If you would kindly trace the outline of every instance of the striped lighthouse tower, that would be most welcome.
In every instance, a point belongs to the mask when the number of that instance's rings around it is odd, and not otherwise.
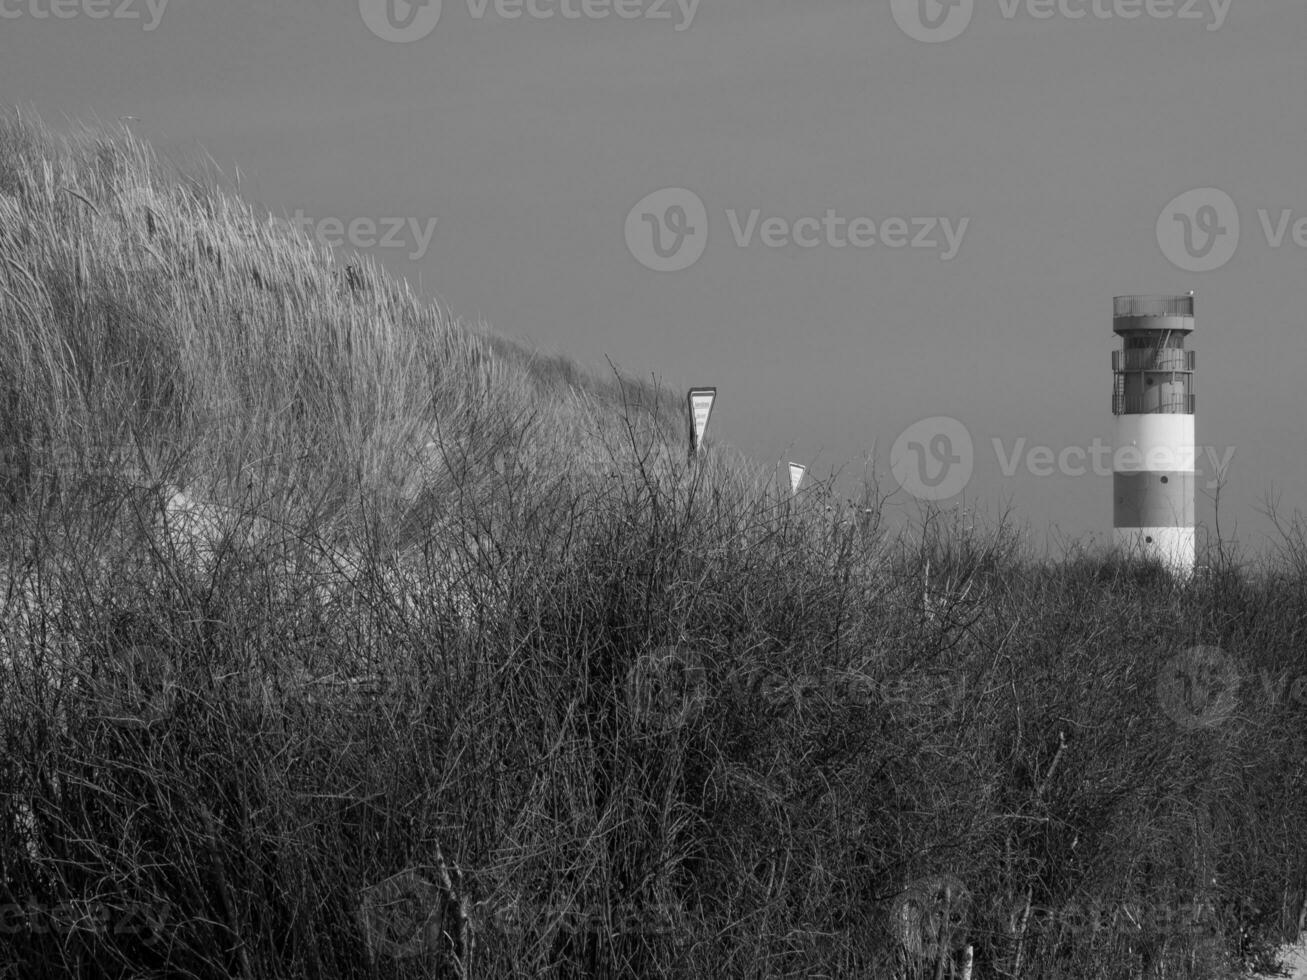
[[[1179,575],[1191,575],[1195,565],[1194,505],[1195,426],[1194,353],[1185,349],[1185,338],[1194,328],[1194,299],[1192,291],[1187,295],[1118,296],[1114,298],[1113,331],[1122,338],[1122,348],[1111,353],[1114,378],[1112,406],[1116,418],[1113,485],[1114,503],[1114,544],[1120,550],[1137,556],[1156,558]]]

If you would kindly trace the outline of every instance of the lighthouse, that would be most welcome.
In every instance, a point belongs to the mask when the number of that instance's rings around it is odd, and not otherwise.
[[[1194,295],[1134,295],[1114,297],[1113,330],[1122,340],[1122,347],[1112,352],[1113,385],[1112,410],[1116,418],[1113,464],[1114,544],[1120,551],[1140,557],[1156,558],[1178,575],[1191,576],[1195,565],[1194,496],[1195,432],[1194,351],[1185,349],[1186,338],[1194,330]]]

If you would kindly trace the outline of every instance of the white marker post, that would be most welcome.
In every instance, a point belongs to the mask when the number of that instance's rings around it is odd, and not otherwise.
[[[790,482],[792,494],[797,494],[804,478],[806,474],[806,467],[800,464],[789,462],[789,468]]]
[[[689,456],[692,461],[702,449],[704,435],[715,400],[717,391],[715,387],[691,388],[688,393],[687,401],[691,423]]]

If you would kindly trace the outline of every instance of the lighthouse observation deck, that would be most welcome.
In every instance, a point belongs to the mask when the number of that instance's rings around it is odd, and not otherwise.
[[[1116,416],[1155,413],[1192,415],[1195,411],[1194,379],[1195,359],[1193,352],[1185,350],[1185,338],[1194,328],[1194,295],[1118,295],[1113,302],[1113,331],[1122,338],[1122,349],[1112,352],[1113,387],[1112,410]]]

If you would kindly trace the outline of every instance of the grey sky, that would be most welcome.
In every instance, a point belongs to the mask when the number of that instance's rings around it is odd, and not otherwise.
[[[445,0],[438,25],[420,41],[390,43],[369,29],[358,0],[127,0],[135,19],[93,17],[98,0],[59,0],[68,18],[43,17],[53,0],[0,0],[0,99],[37,109],[48,122],[137,115],[136,131],[170,151],[204,147],[225,165],[240,163],[245,193],[276,212],[316,219],[404,218],[403,244],[369,251],[468,319],[596,366],[608,355],[629,373],[656,374],[671,386],[718,385],[712,432],[762,461],[790,459],[856,470],[872,447],[886,484],[894,438],[921,417],[953,416],[971,432],[976,468],[965,495],[989,511],[1008,499],[1041,536],[1051,521],[1071,536],[1111,530],[1111,476],[1003,475],[1000,460],[1021,446],[1083,447],[1112,442],[1110,297],[1120,293],[1197,291],[1198,444],[1233,454],[1222,502],[1222,528],[1255,549],[1268,526],[1255,510],[1273,489],[1286,509],[1306,508],[1303,282],[1307,281],[1307,225],[1296,244],[1294,222],[1307,217],[1307,8],[1298,0],[1175,0],[1034,0],[978,0],[966,30],[944,43],[916,41],[897,24],[889,0],[701,0],[687,26],[686,3],[624,0],[635,13],[666,12],[670,18],[501,18],[477,0]],[[683,271],[653,272],[634,258],[623,231],[629,210],[648,193],[672,186],[693,190],[707,206],[707,250]],[[1219,269],[1188,273],[1167,259],[1155,228],[1170,200],[1203,186],[1229,193],[1240,213],[1239,247]],[[941,247],[833,246],[813,221],[815,247],[764,245],[762,221],[824,217],[829,209],[837,220],[905,218],[911,238],[933,218],[966,227],[954,258]],[[741,248],[733,232],[758,210],[752,243]],[[1268,242],[1259,208],[1275,233],[1290,209],[1279,248]],[[1212,521],[1200,478],[1199,523]],[[538,0],[535,9],[559,11],[564,0]]]

